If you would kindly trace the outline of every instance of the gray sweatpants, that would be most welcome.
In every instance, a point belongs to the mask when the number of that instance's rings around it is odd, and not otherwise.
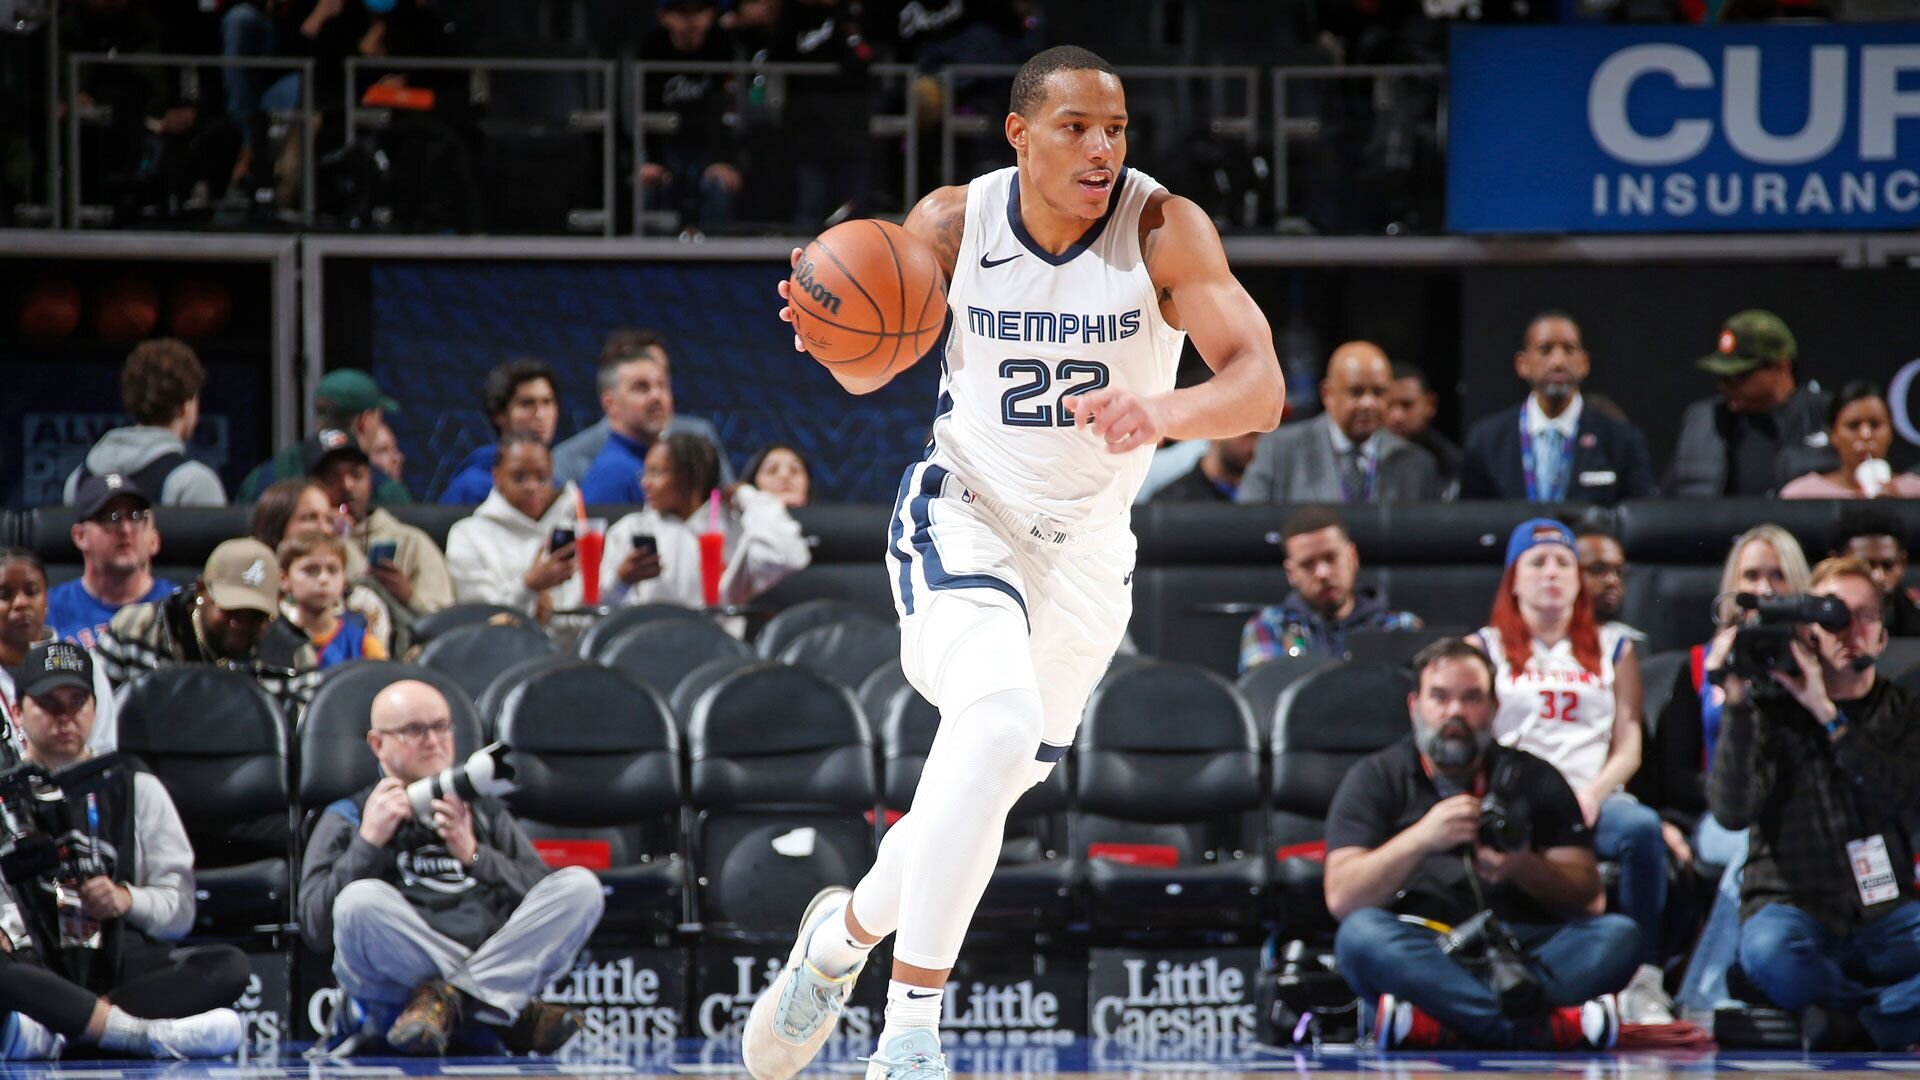
[[[352,882],[339,892],[334,904],[334,974],[342,990],[374,1014],[402,1008],[420,984],[437,976],[501,1013],[510,1024],[527,1002],[569,967],[602,915],[604,898],[597,876],[581,867],[559,869],[535,884],[499,930],[473,950],[433,929],[393,885],[369,878]]]

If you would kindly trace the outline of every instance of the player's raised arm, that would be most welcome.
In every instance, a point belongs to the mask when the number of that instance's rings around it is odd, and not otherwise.
[[[1187,198],[1169,197],[1159,204],[1163,222],[1148,235],[1144,248],[1148,269],[1162,299],[1170,299],[1196,350],[1215,374],[1203,384],[1173,391],[1163,397],[1167,436],[1176,439],[1227,437],[1277,428],[1284,411],[1286,392],[1268,321],[1262,311],[1231,272],[1218,233],[1203,211]]]

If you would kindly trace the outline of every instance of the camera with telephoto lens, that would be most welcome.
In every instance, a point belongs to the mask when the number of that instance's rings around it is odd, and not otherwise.
[[[434,829],[433,801],[454,793],[469,803],[481,797],[498,797],[514,791],[514,770],[507,758],[509,750],[504,742],[496,742],[475,752],[463,763],[458,763],[432,776],[416,780],[407,786],[406,793],[416,820],[424,827]]]
[[[1776,697],[1786,691],[1770,677],[1775,671],[1791,676],[1802,672],[1791,651],[1799,625],[1815,624],[1837,634],[1851,625],[1851,612],[1839,598],[1831,596],[1763,597],[1741,592],[1734,598],[1739,608],[1756,613],[1753,621],[1736,630],[1726,668],[1748,682],[1754,698]]]
[[[1485,981],[1496,994],[1503,1013],[1512,1019],[1536,1016],[1544,1010],[1546,1004],[1543,989],[1526,964],[1520,947],[1509,928],[1489,910],[1483,910],[1459,925],[1440,939],[1441,950]]]
[[[1475,840],[1480,845],[1499,852],[1516,852],[1531,848],[1531,812],[1527,799],[1511,792],[1513,764],[1511,759],[1502,762],[1495,778],[1482,798]]]

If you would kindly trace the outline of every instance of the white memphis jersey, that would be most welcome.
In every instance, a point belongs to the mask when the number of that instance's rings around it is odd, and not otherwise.
[[[1496,688],[1499,704],[1494,724],[1495,738],[1504,746],[1518,747],[1555,765],[1575,790],[1593,781],[1603,766],[1610,748],[1615,714],[1615,664],[1624,649],[1626,637],[1618,627],[1609,625],[1599,629],[1601,670],[1598,674],[1586,669],[1574,658],[1571,641],[1566,638],[1549,648],[1534,638],[1527,666],[1518,672],[1509,664],[1497,630],[1487,626],[1477,632],[1496,668]]]
[[[1140,250],[1139,219],[1150,195],[1162,186],[1138,170],[1120,170],[1107,212],[1073,247],[1056,256],[1034,244],[1019,218],[1018,169],[1010,167],[977,178],[969,184],[963,237],[948,294],[952,325],[944,354],[939,413],[934,428],[934,451],[970,489],[995,498],[1013,512],[1076,531],[1124,519],[1152,461],[1152,446],[1114,455],[1063,406],[1068,395],[1111,386],[1150,396],[1172,390],[1185,333],[1166,324]]]

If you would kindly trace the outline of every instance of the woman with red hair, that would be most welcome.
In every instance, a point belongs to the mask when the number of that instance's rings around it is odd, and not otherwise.
[[[1624,1022],[1668,1023],[1673,1017],[1659,962],[1662,914],[1667,892],[1667,854],[1658,814],[1621,790],[1642,762],[1641,677],[1631,644],[1618,627],[1600,627],[1582,587],[1574,535],[1567,526],[1551,519],[1531,519],[1515,528],[1507,546],[1506,569],[1487,625],[1470,638],[1494,662],[1499,705],[1493,731],[1500,744],[1525,750],[1557,767],[1579,800],[1599,858],[1619,865],[1618,910],[1635,921],[1642,935],[1641,966],[1619,1001]]]

